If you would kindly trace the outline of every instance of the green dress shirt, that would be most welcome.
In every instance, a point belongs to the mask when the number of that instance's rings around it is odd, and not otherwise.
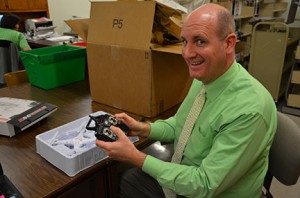
[[[260,198],[263,182],[268,166],[268,157],[270,148],[277,126],[277,112],[275,104],[269,92],[239,64],[234,62],[227,72],[211,83],[206,85],[206,101],[202,111],[197,119],[185,149],[182,161],[180,165],[162,161],[153,157],[148,155],[145,160],[143,165],[142,170],[153,177],[164,187],[170,188],[178,194],[187,197],[207,198],[211,197],[226,198]],[[151,130],[149,138],[166,142],[174,142],[174,146],[176,146],[185,121],[195,98],[202,86],[201,81],[194,80],[187,96],[174,116],[166,120],[159,120],[151,124]]]
[[[7,40],[12,42],[21,49],[29,47],[29,45],[25,37],[22,33],[15,30],[3,28],[0,28],[0,40]]]

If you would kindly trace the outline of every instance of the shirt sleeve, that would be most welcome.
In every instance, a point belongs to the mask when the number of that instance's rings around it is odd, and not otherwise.
[[[211,197],[216,196],[232,186],[238,180],[242,180],[243,175],[255,164],[255,166],[267,166],[267,163],[265,159],[268,154],[266,147],[270,146],[272,137],[271,132],[273,129],[269,128],[260,114],[244,114],[227,124],[222,126],[213,140],[214,142],[208,155],[203,160],[201,164],[192,166],[169,163],[170,162],[164,162],[151,156],[147,156],[142,168],[144,171],[153,177],[164,187],[170,188],[178,194],[188,197]],[[241,189],[245,191],[240,194],[247,193],[247,189]],[[265,172],[260,174],[264,178]],[[258,178],[252,178],[254,182]],[[262,158],[262,153],[264,153]]]
[[[22,51],[24,48],[30,47],[25,37],[21,32],[19,35],[19,46]]]
[[[175,131],[176,121],[175,117],[171,117],[166,120],[158,120],[154,123],[150,123],[151,128],[151,132],[149,136],[150,139],[154,140],[158,140],[162,142],[173,142],[175,137]]]

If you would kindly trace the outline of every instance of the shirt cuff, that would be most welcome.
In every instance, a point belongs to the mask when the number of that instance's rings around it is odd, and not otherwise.
[[[159,123],[150,123],[151,130],[150,131],[149,138],[154,140],[158,140],[161,136],[161,134],[157,132],[160,131],[161,131],[161,127]]]
[[[142,168],[143,171],[148,174],[155,178],[157,178],[156,175],[159,175],[160,168],[161,162],[162,161],[149,155],[147,155],[146,159],[144,161]]]

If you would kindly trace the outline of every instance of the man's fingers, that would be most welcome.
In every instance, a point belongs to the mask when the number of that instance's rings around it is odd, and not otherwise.
[[[110,129],[117,135],[118,139],[122,139],[127,136],[125,134],[120,128],[113,126],[111,126]]]

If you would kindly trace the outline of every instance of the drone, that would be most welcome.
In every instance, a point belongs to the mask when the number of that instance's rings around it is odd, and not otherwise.
[[[53,146],[61,146],[59,147],[67,153],[65,154],[72,155],[80,153],[81,153],[94,145],[95,145],[95,139],[94,132],[89,130],[85,130],[85,123],[82,123],[77,129],[73,129],[65,132],[57,131],[53,137],[50,141],[50,145]],[[65,147],[60,147],[63,146]]]

